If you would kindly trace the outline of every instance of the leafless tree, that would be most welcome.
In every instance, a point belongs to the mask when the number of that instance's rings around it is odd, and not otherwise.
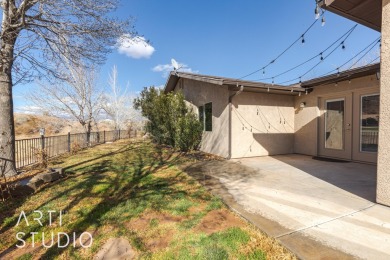
[[[67,71],[61,72],[61,73],[66,79],[53,84],[47,82],[37,81],[37,89],[31,92],[28,97],[33,104],[43,112],[59,117],[70,117],[78,121],[83,128],[86,134],[88,143],[93,124],[97,118],[101,109],[102,99],[102,92],[97,85],[97,74],[95,70],[91,68],[87,68],[81,65],[68,66]]]
[[[109,14],[117,8],[119,0],[1,0],[2,17],[0,37],[0,149],[0,159],[9,161],[6,171],[7,176],[15,175],[15,141],[13,115],[12,87],[17,83],[24,82],[43,77],[48,80],[65,78],[58,69],[62,67],[65,62],[75,65],[81,60],[87,65],[92,64],[103,63],[106,54],[113,48],[118,38],[124,35],[130,37],[135,36],[130,20],[123,21],[110,17]]]
[[[103,103],[103,108],[107,115],[114,121],[114,125],[116,130],[122,129],[128,126],[132,121],[136,119],[139,113],[133,108],[132,101],[134,98],[128,92],[128,85],[123,89],[118,83],[118,75],[117,68],[118,67],[114,66],[110,74],[108,83],[109,87],[109,91],[104,94]]]

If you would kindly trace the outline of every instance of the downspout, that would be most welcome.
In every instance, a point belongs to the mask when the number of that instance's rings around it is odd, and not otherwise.
[[[229,131],[228,150],[229,154],[227,158],[227,159],[231,159],[232,157],[232,107],[232,102],[233,98],[243,92],[245,86],[241,85],[239,90],[229,96]]]

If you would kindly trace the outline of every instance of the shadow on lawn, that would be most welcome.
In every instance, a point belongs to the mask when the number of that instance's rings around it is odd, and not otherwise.
[[[75,232],[79,235],[83,232],[89,230],[95,230],[99,227],[106,224],[116,226],[123,225],[123,222],[139,215],[146,209],[161,210],[168,207],[166,201],[187,195],[186,191],[173,188],[175,184],[181,181],[180,172],[175,176],[162,178],[151,175],[162,168],[180,161],[179,155],[174,153],[170,150],[164,154],[162,150],[150,144],[132,144],[116,151],[66,167],[67,172],[79,173],[68,177],[67,182],[78,179],[74,185],[66,184],[71,186],[42,203],[37,209],[45,206],[50,202],[60,199],[64,196],[68,198],[67,206],[62,209],[65,213],[74,210],[79,216],[74,223],[69,223],[66,228],[68,234]],[[55,244],[40,257],[44,259],[48,259],[60,254],[68,248],[58,248]],[[100,199],[97,204],[93,205],[87,209],[76,207],[87,199]],[[16,243],[0,254],[0,259],[16,248]],[[140,240],[133,231],[131,235],[134,242],[141,248]],[[11,228],[17,222],[17,217],[14,221],[3,228],[2,232]],[[102,160],[94,164],[82,166],[96,160]],[[53,188],[60,183],[56,183],[44,189]],[[29,230],[37,232],[41,229],[38,226],[38,230]],[[125,218],[122,213],[126,213]]]
[[[30,195],[17,197],[3,202],[4,203],[0,208],[1,209],[0,214],[0,223],[2,223],[7,216],[11,216],[15,214],[16,209],[23,205],[28,198],[48,189],[53,186],[58,185],[58,183],[65,181],[63,178],[59,180],[54,182],[46,185],[35,193]],[[130,151],[136,148],[132,145],[121,147],[121,148],[117,150],[85,161],[72,165],[68,166],[62,170],[67,173],[67,179],[73,178],[77,178],[79,175],[71,175],[75,173],[72,169],[78,166],[92,162],[103,158],[112,156]],[[0,229],[0,234],[4,233],[7,230],[11,227],[15,225],[17,221],[17,217],[15,217],[13,221],[11,221],[6,225]],[[52,199],[37,207],[38,208],[42,207],[45,204],[58,198],[62,196],[70,190],[67,190],[52,198]]]

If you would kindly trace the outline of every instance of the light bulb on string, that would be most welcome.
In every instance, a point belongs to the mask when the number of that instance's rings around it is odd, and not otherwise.
[[[316,6],[316,7],[314,11],[315,15],[315,18],[316,20],[319,19],[320,15],[320,9],[317,3]]]
[[[344,45],[344,41],[340,44],[342,44],[342,50],[345,50],[346,48],[345,43]]]
[[[322,51],[320,54],[320,60],[323,61],[324,59]]]
[[[321,22],[321,26],[325,26],[326,21],[324,16],[323,15]]]
[[[305,41],[304,34],[300,37],[302,38],[301,43],[304,44],[305,44]]]

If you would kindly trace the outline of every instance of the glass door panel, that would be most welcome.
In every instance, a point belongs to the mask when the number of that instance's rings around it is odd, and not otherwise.
[[[378,152],[378,143],[379,121],[379,95],[366,95],[361,97],[361,104],[360,127],[360,152]]]
[[[344,116],[345,110],[344,112],[345,103],[344,99],[339,100],[326,100],[325,125],[325,148],[330,149],[336,149],[340,150],[344,149]]]

